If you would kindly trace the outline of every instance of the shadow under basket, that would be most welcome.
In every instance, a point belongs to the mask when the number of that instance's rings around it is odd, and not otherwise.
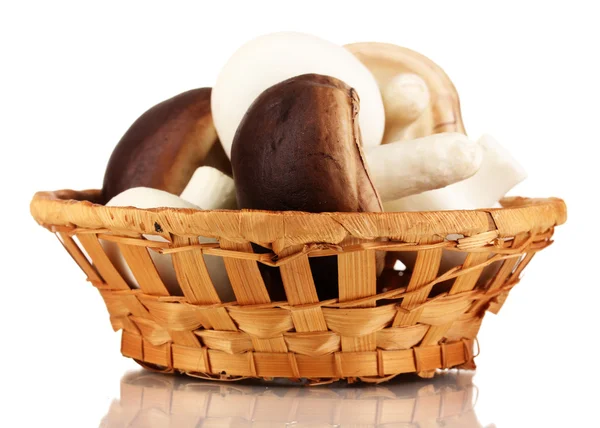
[[[439,369],[474,368],[474,343],[485,312],[497,313],[533,255],[550,244],[555,226],[566,222],[566,206],[561,199],[508,198],[502,201],[503,208],[465,211],[363,213],[313,213],[250,211],[205,211],[163,208],[147,210],[99,205],[99,190],[38,192],[30,204],[31,213],[37,222],[55,234],[105,301],[114,331],[122,330],[121,353],[148,368],[218,380],[289,378],[318,383],[341,379],[382,382],[404,372],[430,378]],[[319,300],[310,265],[312,257],[337,257],[336,299]],[[222,258],[236,301],[223,303],[205,264],[205,255]],[[275,301],[258,264],[278,269],[285,299]],[[155,264],[155,255],[168,255],[177,280],[176,289],[166,286]],[[133,284],[107,253],[105,242],[111,242],[137,282]],[[200,243],[198,237],[215,238],[219,243]],[[386,264],[382,273],[378,262],[385,253]],[[254,253],[258,245],[269,252]]]

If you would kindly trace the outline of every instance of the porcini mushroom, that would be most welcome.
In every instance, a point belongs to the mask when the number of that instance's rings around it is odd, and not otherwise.
[[[386,120],[386,126],[388,129],[405,127],[413,123],[424,113],[430,102],[430,96],[429,89],[426,82],[419,76],[413,73],[399,73],[393,77],[384,85],[381,88],[382,97],[384,105]]]
[[[369,150],[366,155],[370,171],[386,210],[391,210],[385,203],[447,186],[464,180],[474,175],[479,170],[482,160],[482,150],[480,145],[470,140],[466,135],[458,133],[442,133],[407,141],[401,141],[376,147]]]
[[[453,83],[441,67],[428,58],[421,54],[403,47],[386,43],[369,42],[365,43],[355,43],[343,46],[359,59],[371,72],[375,77],[383,93],[388,92],[398,83],[393,81],[407,79],[406,74],[418,76],[427,86],[430,97],[428,105],[420,115],[412,121],[395,116],[390,120],[386,120],[386,129],[382,144],[391,143],[400,140],[408,140],[427,136],[435,133],[448,132],[454,132],[465,133],[460,110],[459,98]],[[389,102],[394,99],[389,96],[384,98],[388,102],[385,106],[386,111],[395,109],[394,104]]]
[[[227,209],[236,209],[237,207],[234,182],[233,179],[215,168],[207,166],[202,166],[197,169],[179,197],[206,210]]]
[[[494,205],[511,189],[526,178],[526,172],[513,156],[493,138],[488,135],[484,135],[477,141],[483,150],[483,157],[479,170],[469,178],[446,187],[418,194],[384,203],[385,211],[421,211],[444,210],[477,209],[490,208]]]
[[[148,110],[137,119],[123,136],[113,151],[106,169],[102,191],[104,201],[108,201],[121,192],[134,187],[145,187],[163,190],[176,195],[181,193],[198,167],[205,165],[212,166],[231,175],[230,163],[219,141],[213,124],[210,104],[211,88],[202,88],[188,91],[160,103]]]

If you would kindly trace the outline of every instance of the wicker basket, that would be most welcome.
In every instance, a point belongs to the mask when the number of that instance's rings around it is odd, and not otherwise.
[[[560,199],[504,199],[502,209],[408,213],[313,213],[249,211],[208,211],[106,207],[99,204],[100,191],[37,192],[31,204],[31,214],[40,224],[55,233],[105,301],[114,330],[122,330],[122,353],[143,365],[168,372],[182,372],[211,379],[272,378],[308,379],[315,383],[338,379],[382,381],[401,373],[417,372],[422,377],[431,377],[437,369],[457,367],[473,368],[473,346],[485,311],[497,312],[534,254],[549,245],[555,227],[566,221],[566,207]],[[319,301],[309,266],[309,257],[337,255],[339,300]],[[222,257],[238,302],[222,304],[208,274],[202,254]],[[149,255],[149,250],[171,254],[182,295],[170,296]],[[141,288],[132,289],[111,263],[99,241],[115,241]],[[280,269],[287,301],[271,301],[257,264],[261,263]],[[376,251],[388,251],[388,264],[378,281],[403,282],[378,295]],[[414,270],[400,277],[392,267],[397,253],[416,252]],[[439,269],[443,255],[450,251],[465,253],[464,262],[444,272]],[[253,254],[251,242],[273,250],[266,254]],[[219,244],[198,244],[198,236],[218,238]],[[143,234],[160,235],[169,243],[144,239]]]
[[[218,384],[202,382],[188,378],[173,376],[168,377],[146,372],[137,372],[126,375],[121,381],[120,399],[113,401],[100,427],[221,427],[292,426],[297,427],[408,427],[482,428],[476,414],[477,388],[472,381],[472,373],[465,372],[440,376],[432,381],[393,382],[377,388],[347,388],[334,386],[329,389],[313,388],[295,389],[234,384]]]

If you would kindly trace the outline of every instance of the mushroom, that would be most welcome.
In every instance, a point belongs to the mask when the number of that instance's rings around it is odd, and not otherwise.
[[[218,139],[212,120],[210,104],[211,88],[202,88],[188,91],[160,103],[148,110],[135,121],[121,139],[115,148],[107,165],[102,192],[104,201],[108,201],[125,190],[135,187],[147,187],[165,191],[178,195],[182,192],[197,168],[203,165],[212,166],[231,176],[231,166]]]
[[[231,156],[231,147],[237,128],[249,107],[262,92],[274,85],[292,77],[310,73],[332,76],[345,82],[356,90],[361,101],[360,125],[364,146],[370,147],[379,145],[383,136],[385,120],[382,99],[375,79],[366,67],[355,57],[342,47],[314,36],[295,32],[279,32],[258,37],[239,48],[231,57],[220,72],[213,90],[212,103],[213,117],[218,134],[227,154]]]
[[[404,141],[383,145],[370,149],[366,155],[367,162],[378,191],[387,212],[396,200],[436,189],[443,188],[471,177],[478,171],[482,161],[482,150],[480,145],[472,141],[464,134],[456,133],[441,133],[408,141]],[[387,201],[391,202],[390,206],[386,205]]]
[[[479,170],[469,178],[446,187],[421,193],[384,203],[385,211],[419,211],[477,209],[489,208],[496,204],[508,191],[526,178],[526,172],[513,156],[493,138],[488,135],[484,135],[477,141],[483,150],[483,158]]]
[[[452,82],[444,71],[435,63],[428,58],[412,50],[392,44],[371,42],[350,44],[343,46],[359,59],[374,75],[383,93],[387,119],[385,133],[382,144],[418,138],[441,132],[454,132],[465,133],[461,115],[458,95]],[[396,112],[398,101],[393,94],[403,95],[415,100],[417,108],[416,113],[409,113],[406,119],[394,114],[390,116],[387,111]],[[418,111],[423,105],[423,89],[418,89],[422,85],[415,77],[419,78],[426,84],[429,94],[428,106],[418,115]]]
[[[226,209],[237,209],[234,180],[217,169],[208,166],[204,166],[197,169],[179,197],[189,202],[202,207],[207,210]]]
[[[411,124],[418,120],[429,106],[430,100],[430,96],[429,89],[426,82],[422,78],[415,74],[411,73],[399,73],[390,79],[381,89],[382,97],[384,105],[386,120],[386,127],[388,130],[388,137],[391,139],[393,134],[396,139],[400,139],[402,135],[402,131]]]
[[[143,209],[166,207],[171,208],[200,209],[199,207],[190,203],[175,195],[156,189],[141,187],[128,189],[113,198],[105,205],[113,207],[132,207]],[[235,298],[222,258],[204,255],[204,260],[211,279],[220,298],[224,302],[234,301]],[[148,251],[161,278],[171,295],[182,295],[173,265],[171,255],[167,254],[160,254],[153,251]],[[116,243],[109,241],[101,241],[107,255],[113,264],[130,285],[137,288],[139,285],[131,270],[123,258]],[[144,238],[154,241],[167,242],[162,236],[143,234]],[[213,243],[218,241],[212,238],[199,237],[199,243]]]
[[[290,78],[271,87],[262,93],[247,111],[237,130],[232,147],[232,166],[239,208],[271,210],[290,210],[314,212],[382,212],[382,205],[368,170],[363,153],[359,125],[359,100],[356,92],[345,83],[333,77],[311,74]],[[311,258],[310,264],[320,300],[335,297],[338,291],[331,286],[337,283],[337,257]],[[270,288],[280,286],[268,274],[273,268],[262,267],[263,277],[271,281]]]

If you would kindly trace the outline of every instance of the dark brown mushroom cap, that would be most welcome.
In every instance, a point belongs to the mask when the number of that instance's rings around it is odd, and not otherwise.
[[[267,89],[252,104],[238,127],[232,146],[232,166],[240,208],[275,210],[293,210],[313,212],[380,212],[382,208],[378,194],[369,175],[363,152],[358,121],[359,99],[355,91],[343,82],[332,77],[313,74],[306,74],[289,79]]]
[[[142,186],[166,191],[178,195],[182,192],[197,168],[204,165],[212,166],[231,176],[231,166],[217,136],[212,119],[210,99],[211,95],[211,88],[201,88],[187,91],[154,106],[139,117],[123,136],[115,148],[109,160],[105,174],[102,193],[104,202],[127,189]]]

